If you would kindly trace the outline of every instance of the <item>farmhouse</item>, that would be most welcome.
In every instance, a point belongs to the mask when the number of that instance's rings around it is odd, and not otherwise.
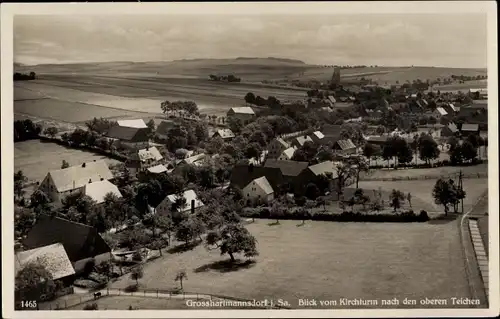
[[[227,113],[227,117],[230,118],[236,118],[242,121],[244,123],[242,124],[247,124],[251,121],[256,117],[256,115],[254,111],[251,107],[232,107]]]
[[[281,153],[281,154],[278,158],[278,160],[291,160],[296,150],[296,148],[294,147],[289,147]]]
[[[114,177],[103,159],[98,161],[84,163],[81,165],[50,171],[39,186],[39,189],[45,193],[52,202],[60,203],[64,197],[75,192],[79,192],[83,191],[84,186],[90,183],[105,180],[109,180]]]
[[[356,153],[356,147],[354,143],[353,143],[351,139],[342,139],[338,141],[333,145],[333,149],[339,153],[343,155],[346,155]]]
[[[270,167],[262,166],[247,165],[243,164],[239,164],[234,166],[231,172],[230,182],[230,186],[238,191],[242,191],[249,183],[255,179],[260,177],[265,176],[267,180],[271,186],[274,190],[278,190],[280,186],[284,184],[284,177],[279,168]],[[266,162],[266,163],[271,160],[267,160]]]
[[[464,123],[463,125],[462,123],[461,132],[462,136],[474,135],[478,135],[479,137],[479,125],[477,124],[468,124]]]
[[[229,129],[218,129],[212,136],[212,138],[219,137],[226,141],[226,140],[230,140],[234,138],[235,136],[233,132]]]
[[[64,248],[68,257],[72,264],[76,274],[80,274],[86,267],[88,262],[94,259],[96,264],[111,259],[111,249],[99,234],[95,228],[61,218],[42,215],[27,235],[23,242],[24,247],[28,249],[34,249],[60,243]]]
[[[286,149],[290,148],[290,145],[281,138],[277,138],[273,139],[268,145],[268,157],[271,158],[278,158]]]
[[[338,173],[336,167],[337,163],[332,161],[325,161],[320,163],[310,166],[305,169],[297,176],[296,183],[302,187],[306,187],[310,183],[315,183],[319,181],[320,176],[325,175],[331,174],[331,183],[336,185],[335,180],[338,179]]]
[[[243,188],[242,193],[244,199],[248,202],[267,203],[274,199],[274,191],[270,184],[265,176],[262,176],[251,181],[248,185]]]
[[[135,154],[127,160],[127,166],[133,174],[153,166],[159,165],[157,164],[164,158],[156,147],[146,147],[148,148],[138,150]]]
[[[297,177],[309,166],[308,162],[304,162],[283,160],[277,160],[269,159],[265,162],[264,167],[268,169],[278,169],[281,177],[282,181],[280,185],[286,185],[292,188],[296,188]]]
[[[196,192],[193,190],[186,190],[180,198],[177,194],[171,194],[165,197],[160,204],[156,207],[155,212],[159,214],[166,214],[170,212],[174,212],[180,213],[189,212],[194,213],[200,208],[204,206],[204,203],[198,199]],[[178,201],[181,200],[181,202]]]
[[[117,186],[113,184],[107,180],[102,180],[104,181],[99,181],[90,183],[85,185],[83,193],[91,198],[99,204],[103,203],[106,195],[110,193],[121,199],[122,195]]]
[[[308,136],[298,136],[292,140],[291,145],[297,147],[297,148],[302,146],[307,142],[313,142],[313,140]]]
[[[141,118],[137,120],[128,120],[118,121],[118,125],[112,126],[107,135],[107,137],[116,140],[119,146],[126,148],[143,148],[149,146],[149,129],[145,123]]]

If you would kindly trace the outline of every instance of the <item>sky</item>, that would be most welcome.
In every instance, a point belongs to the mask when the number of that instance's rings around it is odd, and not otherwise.
[[[31,65],[36,64],[129,61],[139,62],[202,58],[271,57],[298,59],[310,64],[318,64],[400,66],[431,66],[477,68],[486,68],[487,36],[485,14],[389,14],[325,15],[280,15],[239,15],[224,16],[212,15],[159,15],[155,16],[125,15],[106,16],[34,15],[17,15],[14,19],[14,62]]]

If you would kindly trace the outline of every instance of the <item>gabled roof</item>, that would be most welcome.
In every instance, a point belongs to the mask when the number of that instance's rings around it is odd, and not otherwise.
[[[448,130],[449,128],[451,132],[454,133],[458,132],[458,129],[455,123],[451,122],[452,123],[449,123],[447,127],[448,127]]]
[[[111,249],[98,233],[95,228],[79,223],[74,222],[61,218],[42,215],[30,231],[27,236],[23,241],[24,246],[28,249],[33,249],[57,243],[61,243],[64,247],[69,258],[73,262],[103,254],[111,251]]]
[[[186,200],[184,205],[178,209],[178,211],[183,212],[191,210],[191,205],[193,199],[194,201],[194,209],[204,206],[204,203],[200,200],[198,199],[197,195],[194,190],[186,190],[183,194],[183,196]],[[169,194],[171,195],[167,195],[166,200],[167,200],[172,204],[176,202],[177,196],[176,194]]]
[[[288,143],[281,138],[279,137],[278,137],[274,139],[276,140],[276,141],[280,143],[283,147],[288,148],[290,147],[289,143]]]
[[[233,186],[237,188],[242,189],[247,185],[253,180],[260,177],[265,176],[274,189],[283,183],[284,179],[282,172],[279,168],[260,166],[237,164],[239,165],[234,166],[231,172],[230,183]]]
[[[81,165],[68,167],[68,168],[50,171],[48,174],[50,175],[58,192],[63,192],[82,187],[90,182],[88,181],[95,182],[102,180],[100,179],[106,180],[114,178],[112,174],[104,160],[101,160],[93,162],[88,162]]]
[[[250,114],[255,115],[255,113],[251,107],[234,107],[229,110],[235,113],[236,114]]]
[[[332,103],[336,103],[336,100],[334,96],[329,95],[328,98],[328,100],[332,102]]]
[[[216,134],[218,135],[223,139],[230,138],[234,138],[235,136],[235,134],[231,131],[233,130],[227,129],[219,129],[213,134],[216,135]]]
[[[105,194],[111,193],[115,195],[119,198],[123,197],[117,186],[113,184],[107,180],[102,180],[104,181],[93,182],[89,184],[85,185],[84,194],[90,197],[99,204],[104,202]]]
[[[388,137],[386,136],[382,136],[376,135],[378,136],[367,136],[366,140],[368,141],[366,142],[382,142],[382,143],[387,141]]]
[[[139,150],[138,153],[137,152],[140,161],[143,162],[150,160],[159,161],[163,159],[163,157],[159,151],[156,147],[150,147],[148,148]]]
[[[53,244],[17,253],[15,260],[15,267],[16,273],[30,263],[37,263],[42,265],[52,275],[52,279],[55,280],[69,276],[74,275],[75,271],[62,244],[60,243]]]
[[[436,111],[440,113],[440,115],[444,116],[448,114],[448,113],[445,109],[441,107],[437,107],[436,110]]]
[[[161,164],[147,168],[148,171],[155,174],[158,174],[169,171],[168,170],[167,167],[162,164]]]
[[[308,167],[308,168],[314,175],[318,176],[329,172],[333,174],[333,178],[337,178],[338,176],[336,165],[337,164],[332,161],[326,161]]]
[[[479,131],[479,125],[477,124],[464,124],[466,123],[462,124],[462,126],[461,130],[464,131]]]
[[[308,142],[313,142],[313,140],[308,136],[299,136],[294,139],[294,142],[296,142],[301,146],[303,146],[306,142],[310,141]]]
[[[318,131],[316,131],[312,133],[313,136],[318,139],[323,139],[325,136],[322,132]]]
[[[448,105],[452,111],[457,112],[457,110],[453,103],[449,103]]]
[[[341,140],[338,140],[337,143],[342,150],[346,150],[349,149],[356,148],[356,147],[352,141],[351,139],[345,139]]]
[[[149,140],[148,133],[148,128],[144,128],[128,127],[116,125],[112,126],[107,135],[107,137],[121,140],[129,142],[146,142]]]
[[[194,164],[199,161],[205,159],[206,155],[207,154],[201,153],[199,154],[182,159],[177,161],[177,164],[184,163],[191,165]]]
[[[282,175],[288,177],[293,177],[297,176],[304,170],[308,167],[308,162],[291,161],[285,160],[268,159],[264,164],[264,167],[269,168],[276,168],[280,170]]]
[[[265,193],[267,195],[274,193],[274,191],[269,182],[265,176],[263,176],[258,178],[257,178],[250,182],[249,184],[255,182]]]
[[[147,128],[147,126],[143,119],[135,119],[133,120],[119,120],[117,121],[118,125],[123,127],[138,128]]]
[[[296,150],[296,148],[294,147],[291,147],[287,148],[287,149],[283,151],[281,155],[285,155],[288,159],[292,159],[293,156]]]

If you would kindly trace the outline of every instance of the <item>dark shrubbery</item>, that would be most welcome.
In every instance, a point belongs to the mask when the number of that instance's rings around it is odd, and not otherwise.
[[[16,142],[28,140],[35,139],[39,138],[39,134],[41,133],[42,129],[41,125],[33,123],[31,120],[28,119],[24,120],[20,120],[14,121],[14,142]]]
[[[344,211],[340,214],[335,214],[319,212],[310,214],[307,219],[319,221],[355,222],[424,222],[430,219],[425,211],[421,211],[418,215],[411,210],[406,212],[394,213],[373,213],[351,212]],[[263,218],[267,219],[270,218],[270,212],[268,208],[264,207],[265,208],[252,209],[243,211],[242,217],[247,217]],[[303,220],[303,216],[299,209],[296,213],[287,209],[284,214],[276,219],[291,220]]]
[[[91,304],[86,304],[83,308],[83,310],[98,310],[98,305],[97,303],[93,303]]]

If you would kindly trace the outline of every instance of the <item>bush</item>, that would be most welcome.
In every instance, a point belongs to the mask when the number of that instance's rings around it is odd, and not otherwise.
[[[84,310],[98,310],[98,305],[97,303],[93,303],[91,304],[86,304],[83,309]]]
[[[90,259],[85,265],[83,270],[84,274],[89,275],[94,269],[96,264],[95,259]]]
[[[425,210],[421,210],[419,216],[419,220],[423,222],[424,221],[428,221],[429,219],[427,212]]]

